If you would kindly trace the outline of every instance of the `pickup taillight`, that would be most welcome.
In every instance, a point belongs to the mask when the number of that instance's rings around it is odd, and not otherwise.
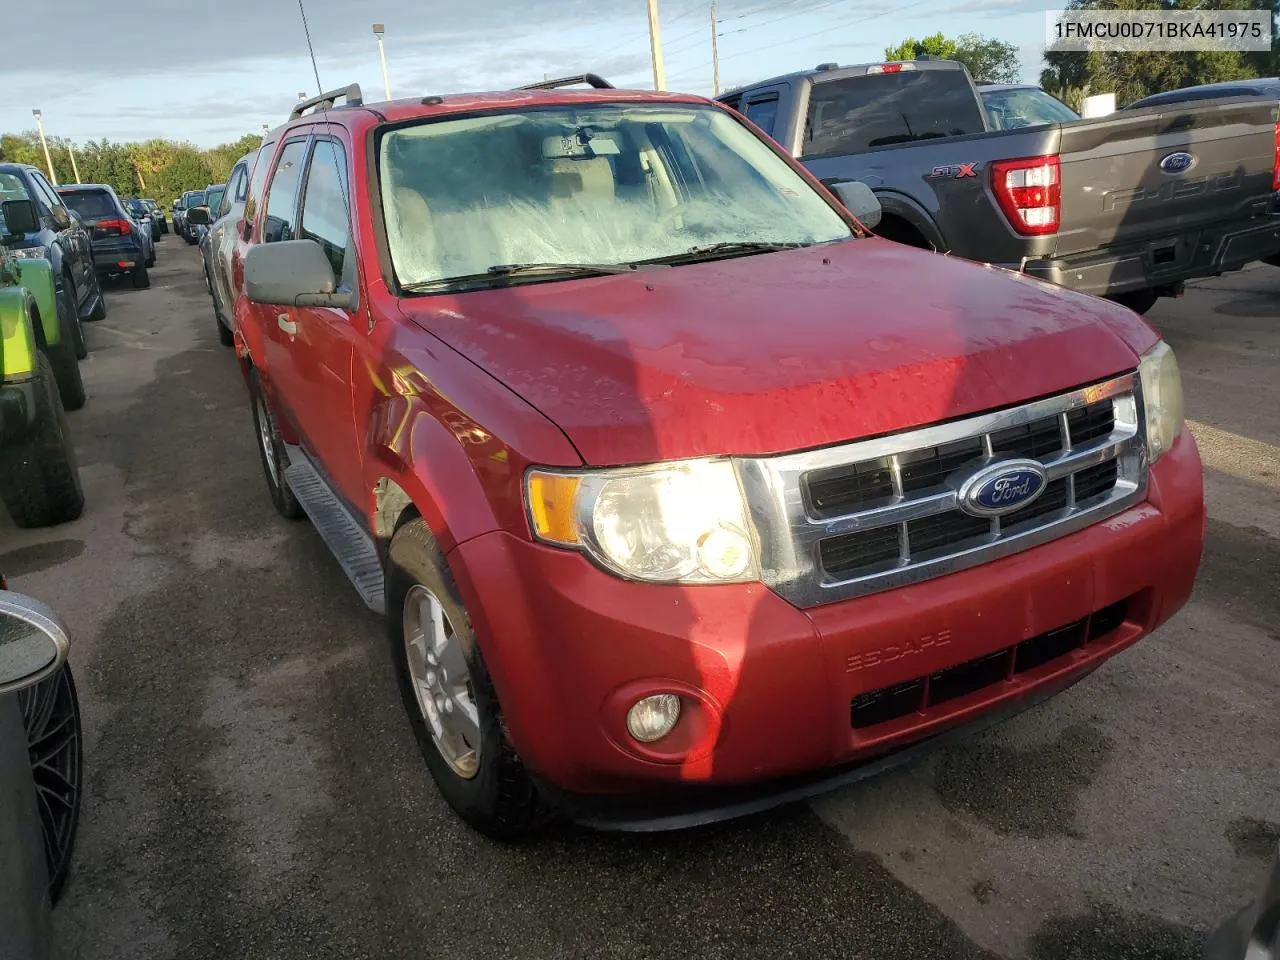
[[[1272,187],[1273,191],[1280,192],[1280,121],[1277,121],[1275,128],[1275,137]]]
[[[120,235],[126,235],[131,233],[131,227],[127,219],[106,219],[98,222],[95,226],[95,230],[99,231],[104,234],[109,234],[113,231]]]
[[[1061,186],[1059,158],[1055,155],[1030,158],[996,161],[991,164],[992,189],[999,205],[1012,226],[1020,234],[1037,236],[1055,233],[1060,226]]]

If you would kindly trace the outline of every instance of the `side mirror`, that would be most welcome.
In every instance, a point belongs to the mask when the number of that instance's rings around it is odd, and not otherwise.
[[[247,254],[244,263],[245,290],[250,300],[259,303],[293,306],[317,306],[354,309],[355,297],[353,292],[337,293],[333,268],[319,244],[312,240],[301,239],[254,245]]]
[[[206,206],[197,206],[189,209],[186,214],[187,223],[194,225],[209,225],[211,221],[210,209]]]
[[[830,187],[844,205],[866,229],[873,230],[882,219],[882,205],[869,186],[859,181],[842,181]]]
[[[55,672],[66,660],[69,647],[67,632],[55,614],[42,604],[27,597],[6,591],[0,591],[0,696],[34,685]]]
[[[39,217],[34,202],[28,199],[4,201],[0,206],[7,234],[16,236],[36,232],[39,228]]]

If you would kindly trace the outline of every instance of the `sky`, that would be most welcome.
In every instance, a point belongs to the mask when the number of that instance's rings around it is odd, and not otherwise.
[[[135,0],[124,9],[95,0],[60,0],[54,8],[23,2],[5,12],[6,48],[0,71],[0,133],[34,129],[32,108],[42,109],[46,133],[82,142],[105,137],[119,142],[163,137],[212,146],[284,121],[298,96],[358,82],[368,103],[384,97],[372,22],[386,23],[385,45],[393,97],[501,89],[552,77],[595,71],[619,86],[652,88],[645,0],[475,0],[463,5],[428,0],[302,0],[316,57],[313,69],[297,0]],[[1024,79],[1038,78],[1048,2],[1033,0],[718,0],[722,90],[833,60],[845,64],[881,60],[884,47],[911,36],[973,32],[1012,42],[1020,48]],[[668,89],[712,94],[709,0],[659,0]],[[32,43],[11,42],[27,35]]]

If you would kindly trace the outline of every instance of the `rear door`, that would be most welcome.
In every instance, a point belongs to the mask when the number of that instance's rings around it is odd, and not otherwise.
[[[1060,147],[1062,223],[1055,253],[1060,256],[1106,247],[1155,244],[1148,252],[1152,268],[1183,263],[1195,253],[1198,229],[1252,218],[1266,209],[1272,195],[1271,183],[1275,154],[1277,105],[1270,101],[1246,100],[1230,102],[1197,102],[1116,114],[1062,126]]]

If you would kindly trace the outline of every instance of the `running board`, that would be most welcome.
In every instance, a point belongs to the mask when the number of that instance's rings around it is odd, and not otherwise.
[[[385,614],[384,572],[374,540],[345,506],[313,465],[301,447],[285,444],[290,463],[284,474],[285,479],[326,544],[334,554],[346,575],[369,608],[380,615]]]

